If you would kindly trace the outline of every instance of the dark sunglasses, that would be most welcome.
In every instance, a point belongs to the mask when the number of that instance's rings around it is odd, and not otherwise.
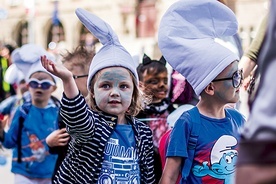
[[[76,79],[81,78],[88,77],[88,74],[84,75],[73,75],[73,78]]]
[[[48,90],[51,86],[55,86],[55,83],[49,80],[45,79],[46,80],[40,80],[42,81],[32,78],[34,79],[30,79],[28,83],[30,87],[35,89],[40,88],[44,90]]]
[[[232,80],[232,84],[234,88],[236,88],[240,87],[241,84],[243,79],[243,70],[237,70],[237,71],[233,73],[232,77],[226,78],[216,79],[211,82],[215,82],[227,80]]]

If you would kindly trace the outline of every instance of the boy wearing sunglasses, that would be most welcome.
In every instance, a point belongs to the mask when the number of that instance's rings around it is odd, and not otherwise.
[[[236,162],[238,157],[238,151],[237,146],[240,139],[240,130],[245,121],[244,117],[236,110],[232,108],[225,108],[225,104],[238,102],[239,98],[239,90],[243,81],[242,71],[238,70],[238,56],[224,46],[217,42],[215,38],[220,38],[226,36],[231,36],[237,33],[238,24],[234,14],[228,7],[217,1],[209,0],[201,1],[187,0],[183,0],[175,3],[169,8],[162,18],[159,29],[159,33],[158,44],[162,53],[166,60],[173,68],[184,76],[193,88],[196,94],[200,97],[197,106],[188,111],[184,112],[176,122],[174,127],[171,133],[166,154],[166,164],[160,182],[161,184],[176,183],[178,177],[181,173],[181,178],[180,183],[191,183],[195,184],[208,183],[234,183],[234,178]]]
[[[58,127],[57,123],[59,108],[56,101],[55,102],[51,96],[56,89],[56,78],[43,68],[40,61],[40,55],[45,54],[50,55],[42,47],[32,44],[27,44],[16,50],[14,52],[12,56],[13,61],[19,69],[25,73],[25,79],[27,82],[29,92],[31,100],[24,103],[16,111],[12,120],[10,128],[7,132],[1,130],[2,136],[3,134],[1,141],[6,148],[13,149],[12,167],[11,172],[15,173],[14,183],[36,183],[51,184],[51,178],[56,160],[57,156],[55,155],[49,154],[49,149],[45,141],[46,137]]]

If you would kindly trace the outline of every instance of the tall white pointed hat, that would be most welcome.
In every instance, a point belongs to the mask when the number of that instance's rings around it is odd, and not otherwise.
[[[130,54],[120,43],[117,36],[111,27],[111,26],[95,15],[83,9],[79,8],[75,11],[79,19],[82,23],[93,35],[99,39],[103,46],[96,54],[92,60],[90,67],[89,72],[87,83],[88,90],[90,90],[90,86],[91,80],[96,73],[100,70],[104,68],[116,66],[120,66],[129,69],[134,75],[138,82],[138,77],[136,69],[135,65],[137,65]]]
[[[220,38],[226,36],[231,36],[237,33],[238,27],[238,23],[234,14],[231,9],[216,0],[179,0],[168,8],[161,20],[158,33],[158,44],[161,51],[166,60],[172,67],[186,78],[193,88],[196,94],[199,95],[209,83],[231,63],[236,60],[238,60],[238,56],[224,46],[216,42],[214,38]]]

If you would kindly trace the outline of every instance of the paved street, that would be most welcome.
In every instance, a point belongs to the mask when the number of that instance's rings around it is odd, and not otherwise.
[[[8,159],[6,164],[4,165],[0,165],[0,176],[1,184],[13,184],[14,179],[13,181],[14,176],[13,175],[10,171],[11,165],[11,154],[12,154],[11,150],[0,150],[0,155],[4,155]]]

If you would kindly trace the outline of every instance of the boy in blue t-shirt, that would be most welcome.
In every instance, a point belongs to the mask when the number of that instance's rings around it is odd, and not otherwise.
[[[228,184],[234,182],[235,167],[238,156],[237,144],[240,138],[240,130],[245,120],[239,112],[234,109],[226,109],[225,105],[238,102],[239,98],[239,90],[243,79],[241,70],[238,70],[238,56],[222,45],[218,38],[235,35],[237,31],[238,24],[234,14],[228,7],[217,1],[209,0],[203,1],[183,0],[175,3],[170,7],[164,15],[161,21],[159,31],[159,46],[164,57],[171,64],[173,68],[184,76],[193,88],[196,94],[200,97],[197,105],[193,110],[196,114],[188,112],[183,113],[176,123],[171,134],[166,156],[166,164],[160,182],[162,184],[175,183],[182,172],[182,177],[179,183],[223,183]],[[189,138],[192,133],[191,124],[198,118],[199,120],[193,125],[197,127],[199,131],[197,141],[194,150],[194,155],[189,154],[188,144],[190,143]],[[187,177],[183,176],[184,170],[184,164],[193,156],[191,167],[188,171]],[[198,114],[199,118],[194,115]]]
[[[33,44],[28,44],[15,51],[14,55],[12,55],[13,60],[26,75],[25,78],[28,84],[28,88],[32,102],[26,102],[16,110],[9,129],[6,133],[2,128],[1,131],[1,142],[5,148],[13,149],[12,164],[11,170],[15,175],[14,183],[36,183],[51,184],[51,178],[56,160],[56,155],[49,154],[49,150],[45,140],[48,135],[53,131],[57,129],[57,124],[59,108],[58,104],[51,95],[56,90],[56,78],[43,68],[40,61],[40,56],[48,53],[43,48]]]

